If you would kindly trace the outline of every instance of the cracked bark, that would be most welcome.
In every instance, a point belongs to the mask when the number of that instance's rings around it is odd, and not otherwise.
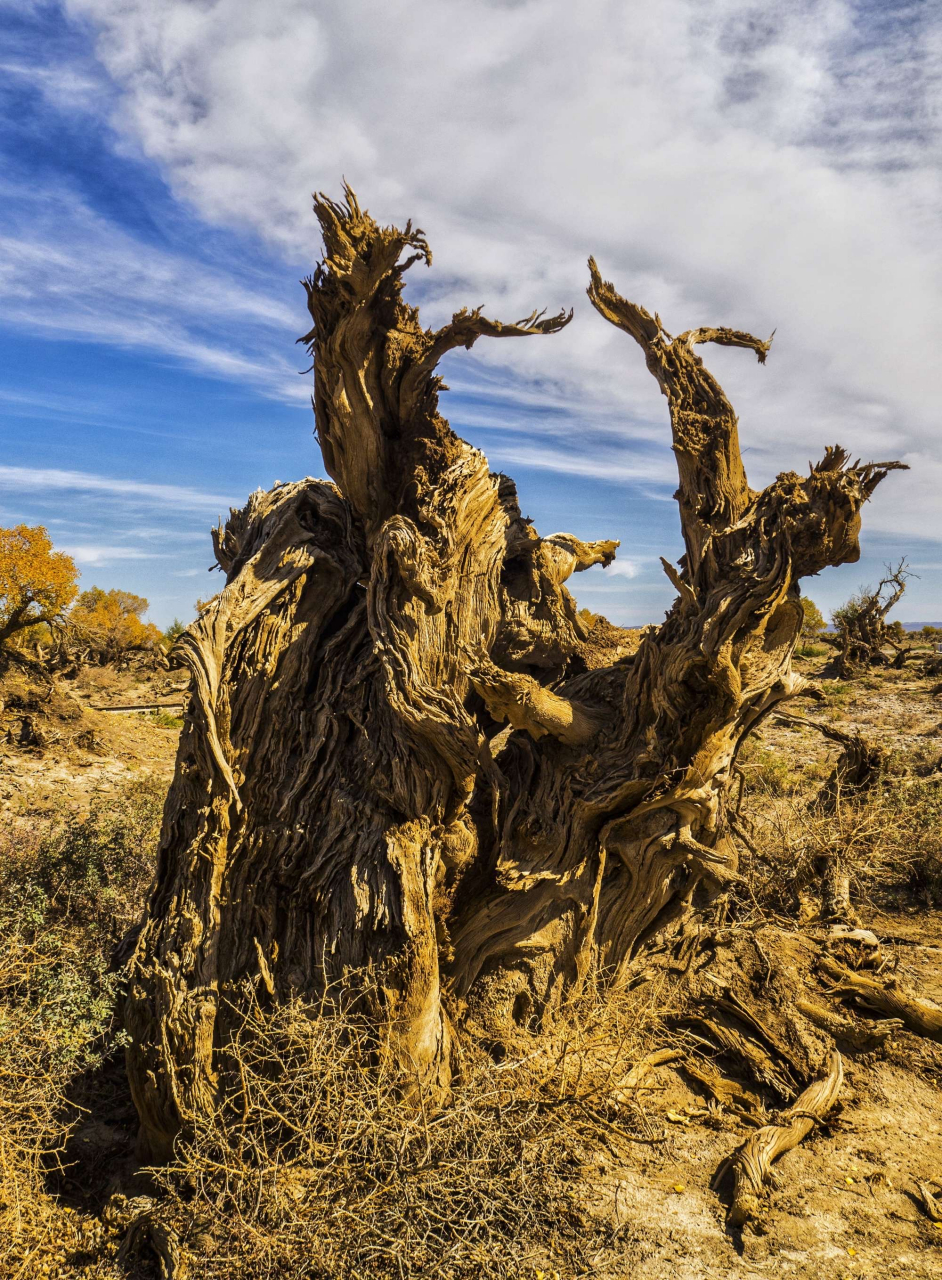
[[[859,509],[886,473],[887,465],[850,465],[836,447],[806,477],[787,472],[759,493],[746,482],[733,409],[695,351],[710,342],[752,349],[763,363],[770,344],[731,329],[696,329],[672,339],[657,318],[620,297],[591,264],[590,299],[601,314],[635,339],[668,402],[681,486],[677,494],[686,553],[678,569],[665,565],[679,598],[633,656],[599,665],[565,583],[572,573],[613,559],[618,543],[539,534],[521,515],[514,485],[452,431],[438,411],[440,357],[481,338],[552,335],[571,317],[535,314],[509,326],[464,309],[439,331],[425,330],[402,296],[404,272],[432,256],[422,231],[379,227],[347,189],[345,203],[315,198],[326,253],[307,287],[317,435],[331,483],[309,479],[257,493],[214,534],[226,586],[181,640],[177,653],[191,669],[193,694],[164,820],[157,881],[132,960],[125,1007],[129,1072],[148,1158],[165,1158],[176,1135],[216,1101],[219,1062],[247,980],[268,1000],[324,995],[368,1000],[378,1043],[409,1075],[447,1087],[454,1025],[464,1019],[498,1039],[544,1015],[595,968],[617,984],[644,940],[708,902],[736,875],[736,857],[726,833],[726,796],[737,749],[756,724],[802,687],[789,663],[802,623],[798,578],[858,558]]]

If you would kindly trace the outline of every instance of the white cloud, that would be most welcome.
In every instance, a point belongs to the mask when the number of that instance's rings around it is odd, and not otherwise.
[[[672,476],[670,470],[670,459],[659,455],[647,458],[627,450],[617,453],[609,451],[593,450],[584,454],[577,449],[569,451],[540,444],[511,443],[498,439],[488,449],[489,460],[493,465],[528,467],[571,475],[578,475],[614,483],[635,482],[676,483],[676,475]]]
[[[580,573],[567,584],[569,588],[577,597],[580,603],[593,600],[604,601],[607,609],[611,600],[625,597],[624,581],[638,580],[651,566],[653,557],[622,557],[620,550],[611,564],[604,568],[598,565]],[[653,575],[657,584],[658,594],[663,594],[662,585],[657,575]],[[631,592],[634,596],[639,587],[644,590],[644,584],[636,582]]]
[[[100,106],[102,90],[106,88],[103,77],[89,74],[78,67],[49,67],[23,61],[8,61],[0,63],[0,73],[30,82],[41,91],[46,99],[59,108],[71,111],[91,111]]]
[[[129,479],[109,477],[80,471],[0,465],[0,490],[20,494],[39,493],[44,495],[56,491],[88,495],[101,495],[128,500],[137,506],[145,505],[200,510],[227,510],[232,500],[184,486],[153,483]]]
[[[310,190],[337,192],[344,173],[383,222],[413,217],[430,234],[436,268],[409,274],[428,323],[466,302],[510,319],[538,305],[576,305],[576,322],[556,338],[476,345],[473,360],[450,359],[447,379],[467,395],[459,416],[481,433],[494,461],[638,483],[671,479],[666,407],[632,343],[595,317],[583,295],[589,251],[623,292],[659,312],[673,331],[704,322],[778,332],[769,365],[761,369],[742,352],[703,351],[740,411],[747,464],[754,484],[821,454],[823,444],[837,439],[864,456],[901,456],[919,465],[886,481],[867,516],[867,528],[885,535],[940,536],[934,355],[941,342],[938,148],[942,10],[913,4],[891,12],[845,0],[784,0],[776,6],[745,0],[603,0],[584,6],[565,0],[324,0],[221,0],[198,6],[187,0],[66,0],[69,11],[99,28],[98,55],[117,92],[105,97],[128,146],[155,160],[179,197],[211,223],[249,228],[294,259],[317,256]],[[52,330],[148,347],[290,399],[308,394],[282,344],[298,318],[254,288],[173,255],[150,253],[82,209],[66,211],[49,194],[7,244],[7,315]],[[242,325],[237,341],[211,325],[222,316]],[[511,417],[515,441],[496,434]]]
[[[660,311],[671,328],[712,321],[780,331],[769,374],[734,366],[745,408],[765,419],[747,429],[746,441],[764,449],[772,469],[819,445],[839,428],[852,446],[902,448],[934,427],[936,392],[925,354],[942,335],[932,276],[941,259],[931,209],[940,192],[932,160],[938,85],[940,13],[913,5],[906,24],[867,29],[867,13],[845,0],[794,0],[772,8],[746,0],[572,3],[547,0],[511,5],[480,0],[345,0],[312,8],[306,0],[221,0],[210,6],[143,0],[70,0],[70,9],[100,25],[99,56],[122,90],[118,122],[166,172],[177,191],[212,221],[248,225],[295,254],[316,251],[308,194],[317,185],[336,192],[343,172],[383,221],[413,216],[430,234],[440,275],[428,291],[430,316],[467,300],[511,317],[539,304],[579,303],[578,323],[558,338],[491,348],[484,361],[510,363],[520,373],[649,418],[665,416],[636,352],[586,311],[584,258],[590,249],[623,290]],[[863,401],[882,411],[875,422],[837,421]]]
[[[628,559],[616,558],[616,560],[606,568],[599,570],[603,576],[622,577],[629,579],[636,578],[641,571],[641,566],[635,561]]]
[[[137,548],[121,546],[86,544],[64,544],[56,548],[68,555],[80,566],[92,566],[105,565],[121,561],[130,561],[160,559],[169,557],[156,553],[150,553]]]
[[[0,234],[0,295],[4,303],[3,322],[53,335],[157,352],[224,378],[249,382],[276,398],[303,401],[311,394],[298,376],[302,357],[292,360],[292,337],[303,323],[303,307],[294,311],[223,271],[142,242],[86,207],[72,192],[41,186],[27,193],[0,183],[0,197],[6,195],[6,234]]]

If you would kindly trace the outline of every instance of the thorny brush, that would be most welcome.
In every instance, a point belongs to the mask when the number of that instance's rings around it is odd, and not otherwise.
[[[407,1090],[377,1055],[371,1025],[351,1011],[294,1002],[269,1010],[255,1000],[221,1056],[226,1104],[178,1147],[176,1163],[158,1173],[160,1215],[199,1259],[206,1277],[517,1276],[526,1260],[580,1271],[588,1254],[603,1247],[611,1227],[592,1218],[579,1194],[585,1166],[599,1150],[652,1139],[648,1121],[624,1083],[667,1005],[662,991],[607,993],[591,985],[534,1035],[522,1031],[502,1062],[463,1035],[458,1075],[447,1099],[436,1100],[419,1086]],[[70,1132],[87,1118],[75,1101],[74,1081],[121,1045],[114,1014],[118,978],[107,970],[112,944],[137,913],[150,877],[159,822],[159,789],[140,785],[95,801],[87,817],[66,813],[43,829],[12,828],[5,840],[0,878],[0,1109],[0,1270],[8,1274],[117,1277],[116,1244],[94,1214],[68,1211],[49,1190],[61,1169]]]
[[[46,1188],[49,1176],[62,1171],[66,1140],[83,1115],[72,1094],[71,1084],[117,1046],[113,1021],[118,978],[108,971],[108,958],[115,941],[135,918],[151,875],[162,801],[161,789],[153,782],[135,783],[116,795],[96,797],[87,816],[65,813],[44,825],[9,822],[0,840],[0,1275],[40,1274],[43,1258],[51,1267],[63,1250],[81,1250],[99,1228],[64,1210]]]
[[[537,1036],[523,1037],[500,1063],[465,1039],[459,1073],[446,1100],[416,1084],[410,1089],[376,1057],[372,1026],[354,1014],[295,1002],[267,1012],[254,1002],[225,1051],[226,1104],[178,1148],[177,1161],[156,1176],[167,1196],[164,1212],[190,1246],[196,1236],[202,1274],[208,1277],[464,1277],[512,1277],[529,1266],[562,1266],[567,1275],[586,1270],[591,1255],[604,1249],[611,1227],[591,1215],[579,1193],[585,1165],[602,1148],[652,1141],[648,1120],[623,1087],[650,1029],[654,1010],[627,992],[613,999],[589,990]]]
[[[761,773],[750,776],[754,815],[741,851],[740,869],[754,905],[787,916],[802,915],[805,892],[816,882],[821,861],[838,860],[851,871],[853,897],[885,906],[912,895],[929,907],[942,904],[942,775],[920,777],[908,768],[913,762],[898,755],[890,759],[886,771],[863,796],[840,796],[833,806],[824,805],[818,798],[769,782]]]
[[[226,1103],[178,1146],[175,1163],[155,1175],[161,1193],[153,1210],[176,1234],[207,1280],[245,1278],[464,1277],[500,1280],[540,1268],[578,1275],[611,1245],[611,1228],[586,1197],[586,1167],[636,1141],[651,1142],[651,1125],[624,1081],[657,1034],[674,994],[653,983],[614,995],[591,986],[536,1033],[519,1032],[500,1063],[465,1035],[453,1091],[443,1101],[417,1087],[407,1091],[376,1055],[371,1026],[351,1012],[294,1001],[274,1009],[255,999],[220,1057]],[[111,944],[138,911],[150,874],[159,818],[159,790],[151,785],[99,802],[85,819],[67,815],[44,831],[6,835],[0,879],[0,1268],[6,1274],[117,1278],[116,1237],[92,1214],[70,1212],[48,1191],[70,1131],[81,1119],[71,1082],[119,1043],[113,1020],[116,979],[106,971]],[[895,770],[863,798],[841,800],[831,812],[768,784],[762,769],[749,775],[756,821],[742,863],[751,898],[745,909],[796,914],[818,859],[836,854],[850,860],[857,894],[917,893],[930,902],[942,897],[942,784],[931,778],[903,777]]]

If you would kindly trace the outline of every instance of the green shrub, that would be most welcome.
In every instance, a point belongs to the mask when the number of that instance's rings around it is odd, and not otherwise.
[[[61,1166],[64,1143],[84,1114],[71,1092],[76,1081],[100,1066],[122,1043],[113,1021],[120,976],[108,969],[112,947],[139,915],[153,871],[164,789],[160,782],[136,780],[117,793],[95,796],[88,815],[62,814],[43,825],[9,822],[0,833],[0,1246],[0,1275],[34,1275],[51,1238],[62,1250],[82,1252],[87,1241],[82,1231],[95,1225],[81,1215],[65,1213],[48,1191],[47,1176]],[[115,1275],[100,1262],[95,1275]]]
[[[182,729],[183,721],[182,717],[174,715],[172,713],[161,711],[152,711],[145,714],[147,719],[153,726],[176,730]]]
[[[115,942],[138,917],[144,892],[152,877],[164,795],[164,785],[151,779],[136,780],[117,793],[95,797],[87,815],[71,815],[47,831],[37,848],[30,886],[45,897],[50,918],[70,921],[100,934],[102,943]]]
[[[776,796],[788,794],[795,790],[799,780],[789,765],[782,752],[765,745],[753,738],[748,738],[738,753],[737,763],[744,773],[748,788]]]
[[[796,647],[795,652],[796,656],[803,658],[816,658],[825,656],[829,651],[826,646],[818,645],[811,643],[801,643]]]
[[[107,972],[112,948],[139,916],[152,875],[163,801],[163,785],[150,779],[134,781],[116,794],[96,796],[87,815],[70,815],[48,822],[45,828],[11,827],[4,834],[0,847],[0,1041],[18,1026],[43,1039],[45,1057],[74,1059],[109,1019],[114,1000],[114,977]]]
[[[169,649],[186,630],[186,625],[178,619],[174,618],[173,622],[166,628],[162,634],[165,648]]]

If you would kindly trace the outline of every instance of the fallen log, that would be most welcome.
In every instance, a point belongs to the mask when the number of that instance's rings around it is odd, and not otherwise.
[[[147,711],[151,710],[182,711],[186,704],[186,698],[167,703],[156,703],[101,706],[89,705],[88,709],[100,712],[124,713]]]

